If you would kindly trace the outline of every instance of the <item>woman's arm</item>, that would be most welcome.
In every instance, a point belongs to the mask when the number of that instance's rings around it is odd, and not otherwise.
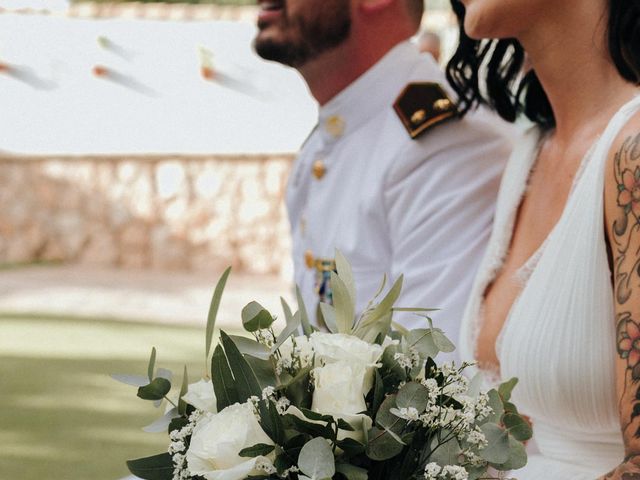
[[[619,401],[619,411],[625,449],[625,458],[622,464],[602,478],[606,480],[640,480],[640,118],[635,117],[615,143],[608,165],[605,183],[605,214],[607,234],[612,255],[617,348],[616,369],[617,390]]]

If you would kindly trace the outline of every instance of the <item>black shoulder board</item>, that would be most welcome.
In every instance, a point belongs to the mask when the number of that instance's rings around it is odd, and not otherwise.
[[[448,96],[442,87],[436,83],[423,82],[425,83],[409,83],[394,102],[393,107],[412,139],[416,138],[429,129],[447,120],[457,116],[457,106]]]

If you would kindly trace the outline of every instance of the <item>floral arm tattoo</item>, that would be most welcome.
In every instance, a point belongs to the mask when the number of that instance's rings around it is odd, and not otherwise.
[[[613,158],[613,175],[617,189],[617,197],[614,209],[607,209],[612,218],[609,222],[609,238],[613,256],[614,285],[616,316],[616,336],[618,359],[618,367],[619,410],[625,449],[625,458],[623,463],[602,478],[609,480],[640,480],[640,134],[627,138]]]

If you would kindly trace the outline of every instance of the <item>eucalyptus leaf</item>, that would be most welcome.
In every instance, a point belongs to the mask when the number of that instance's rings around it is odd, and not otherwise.
[[[443,444],[439,444],[438,438],[434,438],[431,445],[432,453],[429,457],[429,462],[435,462],[441,465],[454,465],[459,463],[459,455],[461,454],[462,450],[456,436],[451,436],[449,431],[443,431],[440,436],[441,438],[451,437],[450,440]]]
[[[368,473],[366,469],[355,466],[350,464],[342,463],[337,463],[336,466],[336,471],[344,476],[348,480],[368,480]]]
[[[447,353],[451,353],[455,350],[455,346],[444,334],[441,329],[436,328],[432,328],[432,334],[433,340],[435,344],[441,352]]]
[[[339,333],[338,329],[335,309],[332,305],[322,302],[319,305],[324,321],[327,327],[331,333]]]
[[[416,382],[408,382],[399,391],[396,398],[396,403],[398,408],[415,408],[419,413],[424,412],[428,404],[428,400],[429,392],[427,388],[421,384]]]
[[[331,278],[331,283],[333,294],[333,303],[335,310],[336,324],[338,332],[345,334],[351,334],[355,315],[355,302],[348,288],[340,277],[334,272],[330,272]]]
[[[142,430],[148,433],[155,433],[166,432],[172,420],[181,416],[177,408],[173,407],[167,413],[150,424],[142,428]]]
[[[274,318],[269,311],[257,302],[253,301],[246,305],[242,310],[241,314],[243,325],[246,331],[252,333],[262,329],[267,329],[273,324]]]
[[[231,266],[224,271],[215,288],[210,305],[207,321],[205,342],[206,346],[205,357],[208,360],[211,349],[216,320],[221,300],[229,275],[231,271]]]
[[[307,311],[302,295],[298,286],[296,284],[296,295],[298,304],[298,308],[300,315],[301,323],[304,335],[309,336],[314,332],[310,324],[310,323]]]
[[[504,413],[504,409],[502,401],[500,396],[497,390],[493,389],[487,393],[489,399],[488,402],[488,406],[491,407],[493,413],[487,416],[487,417],[482,423],[496,423],[500,422]]]
[[[493,465],[494,468],[501,471],[508,471],[520,469],[527,464],[527,456],[525,446],[520,442],[516,440],[513,436],[509,435],[508,448],[508,459],[505,463],[498,465]]]
[[[171,384],[168,380],[158,377],[153,380],[147,385],[139,388],[138,391],[137,396],[145,400],[162,400],[165,396],[171,389]]]
[[[518,383],[518,379],[514,377],[507,381],[503,383],[499,386],[498,391],[504,403],[505,402],[509,402],[513,390]]]
[[[174,467],[172,457],[169,453],[165,453],[157,455],[128,461],[126,463],[129,470],[133,475],[145,480],[171,480],[173,477],[173,471]]]
[[[517,440],[523,442],[529,440],[532,436],[533,432],[531,426],[524,418],[519,415],[511,413],[506,413],[501,420],[509,433]]]
[[[155,375],[154,376],[156,357],[156,348],[152,346],[152,352],[151,350],[150,358],[148,364],[148,378],[150,382],[152,381]]]
[[[121,383],[131,386],[140,387],[144,386],[148,384],[150,380],[145,376],[140,375],[118,374],[110,374],[111,378]]]
[[[368,433],[368,437],[369,437],[366,448],[366,455],[371,459],[377,461],[384,461],[392,458],[401,453],[405,446],[397,440],[397,435],[391,435],[390,431],[378,428],[379,427],[373,427]]]
[[[313,480],[321,480],[330,479],[334,476],[336,471],[335,466],[335,461],[332,449],[329,443],[324,438],[314,438],[304,445],[301,450],[298,459],[298,466],[304,474]]]
[[[499,465],[503,464],[509,460],[509,434],[496,424],[488,423],[481,426],[481,429],[485,436],[488,443],[479,453],[482,458],[493,464]]]
[[[410,331],[406,338],[408,348],[414,348],[419,354],[422,359],[430,358],[434,358],[440,351],[433,338],[433,331],[430,329],[416,329]]]
[[[229,336],[243,355],[247,355],[263,360],[268,360],[270,356],[269,350],[263,345],[252,339],[245,337],[233,335],[229,335]]]

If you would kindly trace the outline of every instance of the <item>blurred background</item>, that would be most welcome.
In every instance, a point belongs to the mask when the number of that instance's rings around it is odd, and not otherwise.
[[[113,480],[126,474],[125,460],[166,451],[167,435],[145,433],[140,429],[162,413],[135,396],[135,388],[115,383],[109,373],[144,374],[152,345],[158,347],[158,365],[181,373],[185,363],[194,382],[204,371],[204,327],[213,286],[226,266],[234,267],[219,314],[219,328],[238,330],[241,307],[255,299],[276,313],[282,296],[291,299],[290,242],[283,198],[287,177],[294,155],[315,124],[317,108],[296,71],[260,60],[251,50],[257,11],[251,0],[218,0],[164,3],[48,0],[0,0],[0,445],[0,479],[74,479]],[[442,42],[441,65],[457,40],[447,0],[428,0],[422,30],[438,33]]]

